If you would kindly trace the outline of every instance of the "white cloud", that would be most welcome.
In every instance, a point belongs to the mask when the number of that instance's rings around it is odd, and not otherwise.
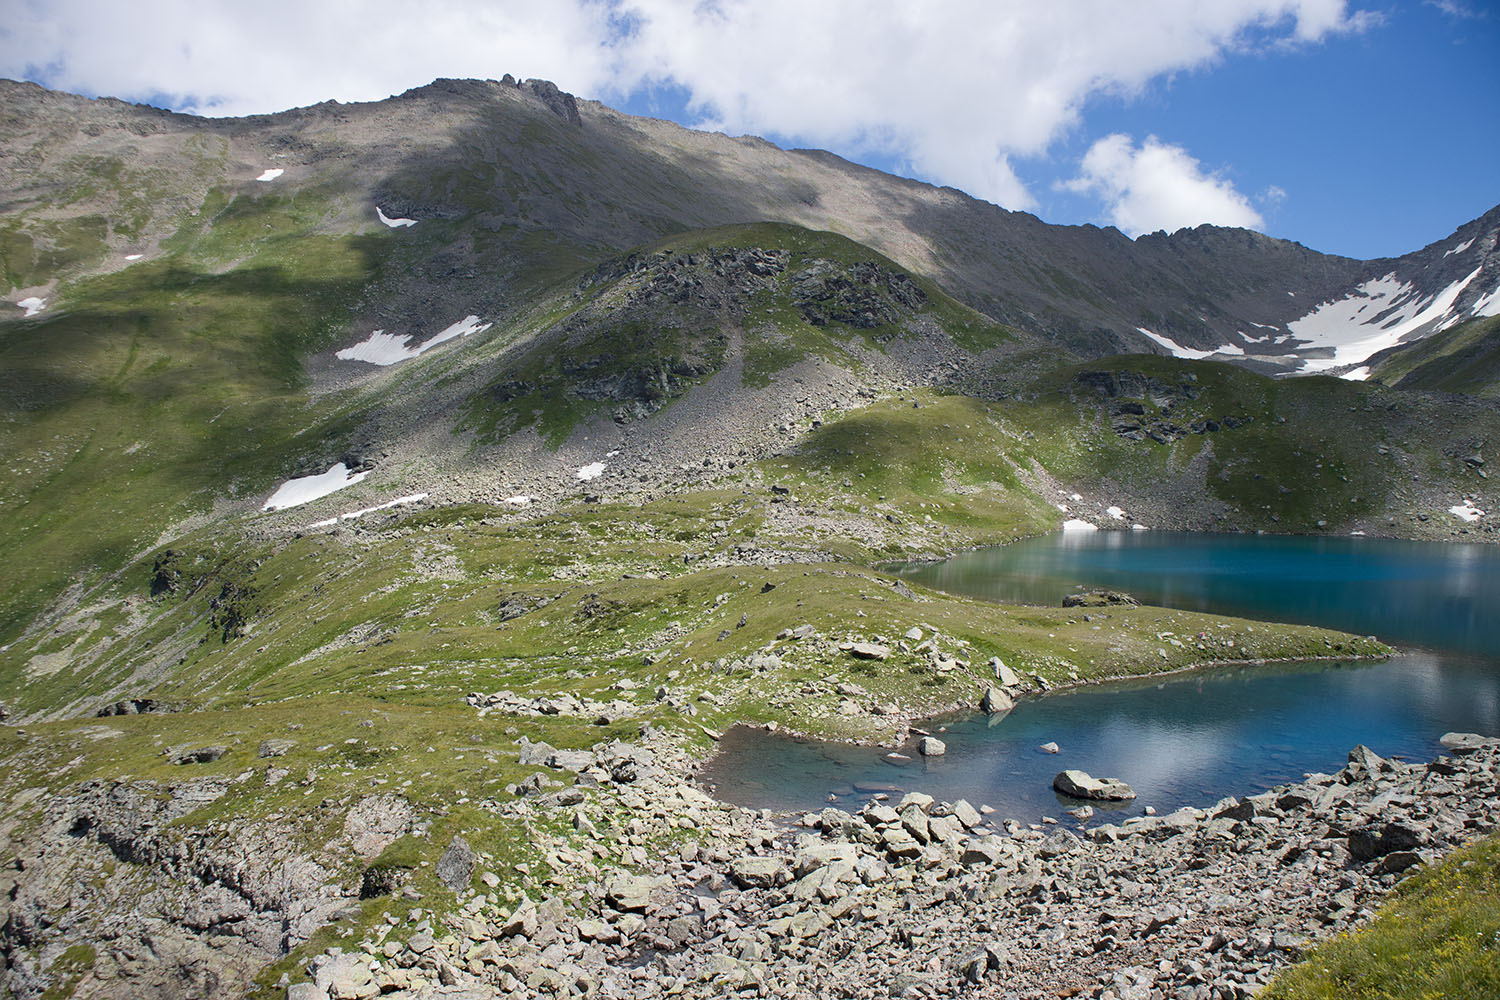
[[[1099,196],[1104,202],[1108,219],[1131,236],[1158,230],[1174,231],[1203,223],[1256,228],[1264,221],[1227,179],[1203,171],[1200,164],[1183,147],[1167,144],[1150,135],[1139,147],[1128,135],[1113,134],[1095,142],[1082,160],[1080,176],[1059,186],[1068,190]]]
[[[157,98],[207,114],[267,112],[328,99],[371,101],[439,77],[543,76],[582,96],[619,98],[656,83],[682,87],[704,121],[734,132],[759,132],[856,155],[878,153],[901,159],[920,175],[1017,209],[1034,203],[1013,164],[1042,154],[1079,122],[1085,100],[1100,93],[1131,95],[1161,77],[1269,44],[1310,44],[1362,24],[1345,0],[1157,0],[1148,4],[1101,0],[950,0],[922,5],[896,0],[548,0],[428,0],[366,0],[360,4],[265,0],[253,4],[176,0],[101,5],[97,0],[12,0],[0,36],[0,73],[42,80],[59,88],[134,98]]]

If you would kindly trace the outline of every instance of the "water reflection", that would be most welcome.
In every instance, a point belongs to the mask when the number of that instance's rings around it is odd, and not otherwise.
[[[1184,805],[1207,805],[1226,795],[1262,790],[1312,771],[1341,768],[1349,748],[1362,741],[1384,755],[1426,760],[1440,751],[1438,736],[1449,730],[1500,732],[1496,672],[1480,661],[1415,653],[1385,663],[1227,668],[1186,676],[1099,686],[1023,701],[996,727],[981,715],[939,720],[948,755],[894,767],[880,749],[788,739],[749,729],[732,729],[702,776],[727,800],[759,808],[816,809],[830,800],[856,805],[874,791],[919,789],[939,797],[991,804],[1003,814],[1032,821],[1075,804],[1052,793],[1051,778],[1065,767],[1126,779],[1140,795],[1119,812],[1139,815],[1148,804],[1163,812]],[[1056,756],[1037,749],[1050,740],[1061,746]]]
[[[1080,587],[1125,590],[1145,603],[1331,626],[1360,634],[1375,634],[1393,643],[1500,656],[1500,550],[1492,546],[1427,543],[1358,538],[1316,538],[1185,533],[1101,531],[1058,535],[961,555],[941,563],[901,568],[902,575],[940,589],[1006,602],[1055,604]]]

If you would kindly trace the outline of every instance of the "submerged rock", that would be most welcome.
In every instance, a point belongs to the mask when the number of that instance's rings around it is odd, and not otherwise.
[[[1065,795],[1076,798],[1110,801],[1128,801],[1136,798],[1136,793],[1128,784],[1117,778],[1096,779],[1083,771],[1074,769],[1061,771],[1054,779],[1053,786],[1055,790]]]

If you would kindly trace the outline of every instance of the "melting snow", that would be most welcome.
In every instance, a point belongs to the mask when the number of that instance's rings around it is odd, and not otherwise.
[[[1394,272],[1362,284],[1350,295],[1342,299],[1320,303],[1313,311],[1288,324],[1288,329],[1311,346],[1334,348],[1334,357],[1308,360],[1303,363],[1303,371],[1323,371],[1340,365],[1361,362],[1376,352],[1399,344],[1403,338],[1427,325],[1443,321],[1438,328],[1442,330],[1458,319],[1449,315],[1458,297],[1481,270],[1477,268],[1466,277],[1449,286],[1424,302],[1409,283],[1398,282]]]
[[[280,177],[284,173],[284,169],[280,168],[272,168],[266,170],[256,178],[257,181],[264,182],[268,182],[273,181]]]
[[[1468,249],[1474,242],[1473,238],[1464,242],[1445,252],[1443,256],[1446,257],[1461,253]]]
[[[368,471],[352,472],[340,461],[323,474],[293,479],[285,482],[267,501],[261,510],[268,511],[281,510],[302,505],[359,482],[368,475]]]
[[[1062,529],[1065,533],[1080,532],[1093,532],[1099,530],[1097,526],[1085,520],[1079,519],[1069,519],[1063,523]]]
[[[1471,310],[1475,317],[1488,317],[1500,315],[1500,285],[1496,289],[1478,299]]]
[[[1461,504],[1450,507],[1449,511],[1466,522],[1473,522],[1486,514],[1486,512],[1476,507],[1472,500],[1467,499]]]
[[[25,311],[23,316],[28,317],[33,316],[41,312],[45,308],[46,300],[39,297],[28,297],[17,302],[17,305]]]
[[[604,462],[596,462],[580,467],[576,473],[576,478],[580,481],[589,481],[597,478],[602,475],[605,470],[606,466]]]
[[[1132,525],[1132,531],[1146,531],[1151,530],[1147,525],[1136,523]]]
[[[398,228],[414,226],[418,220],[407,218],[393,218],[387,217],[379,206],[376,206],[379,220],[385,225],[390,228]]]
[[[472,315],[446,328],[415,347],[409,346],[410,337],[388,334],[381,330],[374,330],[367,339],[351,347],[338,351],[335,356],[341,360],[362,361],[377,365],[386,366],[417,357],[429,349],[449,340],[488,330],[492,324],[480,322],[479,317]]]
[[[1353,381],[1362,381],[1367,380],[1370,374],[1370,369],[1368,365],[1363,365],[1349,371],[1340,376],[1343,379]]]
[[[1200,359],[1209,357],[1214,351],[1201,351],[1184,347],[1165,337],[1157,334],[1143,327],[1137,327],[1138,331],[1167,349],[1175,357],[1189,359]]]
[[[135,261],[141,259],[145,255],[137,253],[138,254],[132,254],[126,255],[124,259],[128,261]]]
[[[516,495],[504,499],[502,502],[508,504],[520,507],[528,506],[531,503],[533,498],[527,495]]]
[[[426,492],[398,498],[382,504],[345,513],[337,517],[314,523],[311,527],[322,527],[331,526],[342,520],[350,520],[362,517],[371,513],[421,501],[430,496]]]
[[[1121,508],[1117,506],[1111,506],[1107,508],[1106,512],[1112,519],[1119,520],[1123,520],[1125,517],[1125,511]]]

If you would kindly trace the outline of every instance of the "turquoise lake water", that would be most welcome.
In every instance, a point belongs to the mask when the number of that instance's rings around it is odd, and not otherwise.
[[[991,804],[1003,815],[1030,822],[1077,804],[1052,793],[1051,778],[1065,767],[1126,779],[1139,793],[1136,801],[1098,818],[1107,819],[1212,802],[1343,766],[1348,749],[1360,742],[1385,755],[1424,761],[1442,752],[1437,739],[1448,730],[1500,735],[1500,551],[1493,547],[1393,541],[1155,532],[1102,532],[1042,538],[900,571],[928,586],[1005,602],[1056,604],[1070,591],[1105,588],[1126,591],[1145,603],[1328,626],[1379,637],[1407,651],[1385,662],[1288,664],[1233,668],[1096,686],[1025,700],[999,721],[974,713],[931,723],[949,747],[945,757],[892,764],[882,750],[791,739],[744,728],[731,730],[701,777],[719,796],[743,805],[787,810],[861,804],[874,791],[921,789],[940,798]],[[1059,755],[1038,750],[1046,741],[1060,744]]]

